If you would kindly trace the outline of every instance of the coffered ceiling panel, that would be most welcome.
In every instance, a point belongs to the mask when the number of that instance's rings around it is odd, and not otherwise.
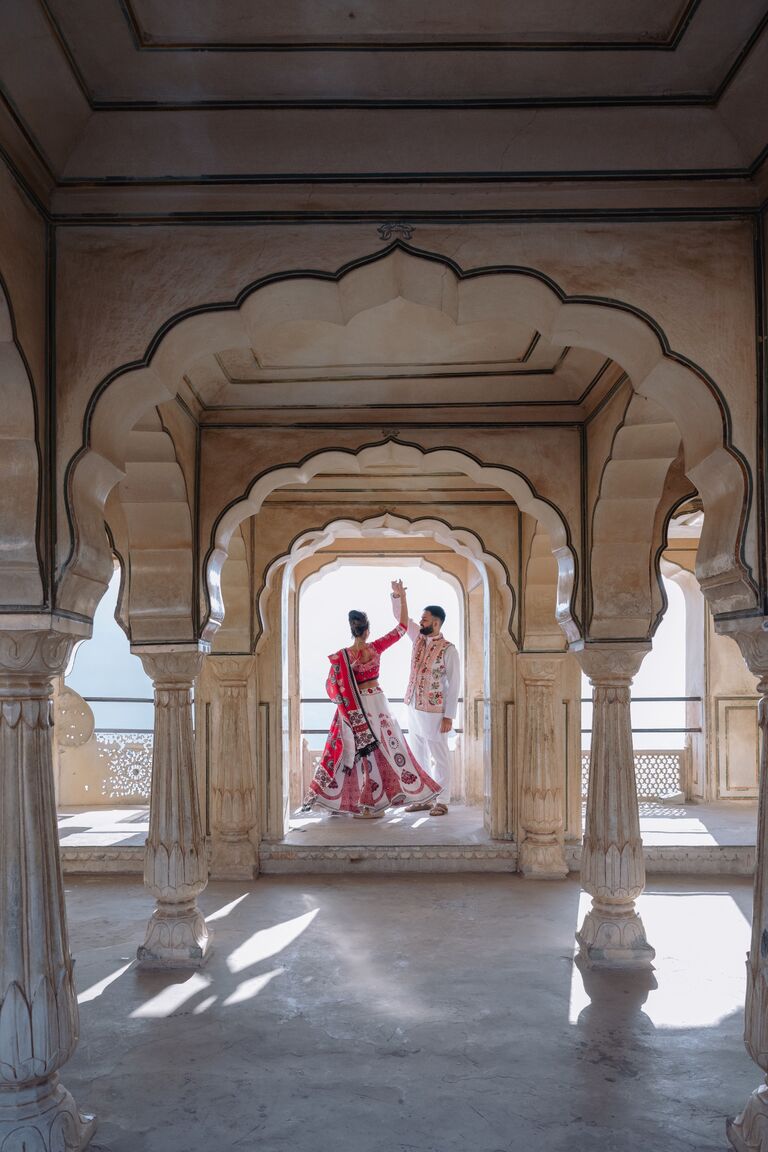
[[[35,164],[45,172],[59,204],[101,188],[104,208],[117,187],[175,188],[330,182],[520,181],[751,180],[768,156],[768,4],[763,0],[485,0],[418,5],[411,0],[290,0],[275,5],[242,0],[6,0],[0,9],[0,146],[28,173]]]

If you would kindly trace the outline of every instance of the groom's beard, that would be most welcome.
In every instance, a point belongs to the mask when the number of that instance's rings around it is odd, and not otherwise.
[[[425,637],[434,635],[433,628],[432,626],[421,626],[420,629],[420,634]]]

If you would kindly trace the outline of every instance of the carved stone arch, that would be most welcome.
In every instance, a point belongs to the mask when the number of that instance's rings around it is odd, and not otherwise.
[[[254,629],[250,561],[249,551],[243,523],[234,532],[229,545],[227,559],[223,566],[221,576],[221,592],[226,611],[222,625],[213,637],[212,648],[213,654],[230,653],[246,654],[250,652],[253,644],[253,633]]]
[[[224,613],[219,586],[221,567],[226,559],[229,540],[234,529],[247,517],[256,515],[267,497],[280,486],[309,483],[314,476],[326,471],[354,474],[364,473],[369,468],[392,466],[410,470],[459,471],[481,484],[495,486],[511,495],[518,507],[540,520],[550,536],[558,569],[557,620],[569,640],[576,641],[580,636],[579,622],[572,610],[575,594],[577,559],[565,518],[553,504],[537,495],[526,477],[508,467],[482,464],[460,448],[422,449],[416,445],[388,439],[353,452],[347,449],[318,451],[299,463],[270,469],[255,480],[239,500],[233,502],[216,520],[212,534],[212,544],[204,561],[210,608],[209,619],[214,628]]]
[[[268,631],[268,619],[267,606],[277,573],[288,563],[296,564],[341,537],[421,535],[429,537],[446,546],[491,574],[500,596],[507,633],[515,640],[511,628],[515,605],[514,594],[507,569],[499,557],[487,551],[479,537],[473,531],[460,527],[455,527],[440,519],[427,517],[414,520],[389,514],[357,521],[344,517],[318,528],[304,531],[294,540],[286,551],[275,557],[265,572],[261,586],[256,592],[257,619],[257,652]]]
[[[22,609],[41,606],[45,599],[39,543],[40,519],[40,460],[35,393],[29,370],[18,342],[11,304],[4,283],[0,277],[0,391],[2,398],[0,409],[0,522],[4,526],[0,553],[0,605],[7,609]]]
[[[196,638],[196,597],[192,517],[185,479],[178,461],[173,440],[164,427],[157,410],[153,408],[138,421],[128,436],[125,452],[124,476],[117,488],[118,499],[123,512],[128,548],[127,556],[128,568],[126,590],[122,610],[132,643],[188,641]]]
[[[593,349],[623,365],[637,394],[664,406],[682,433],[686,472],[702,497],[707,514],[699,557],[698,575],[715,612],[754,609],[758,591],[746,559],[745,542],[751,479],[745,460],[732,443],[729,410],[716,385],[701,368],[673,351],[654,318],[620,301],[584,296],[568,297],[551,278],[532,268],[501,266],[462,269],[452,259],[399,242],[333,271],[311,270],[272,274],[247,286],[233,301],[204,304],[167,320],[139,360],[116,369],[95,389],[85,417],[83,445],[67,468],[67,498],[73,545],[59,585],[59,605],[89,616],[104,589],[110,559],[99,531],[107,493],[121,478],[128,432],[145,411],[174,396],[178,379],[198,358],[216,348],[249,348],[261,325],[311,318],[332,325],[346,324],[363,309],[400,297],[440,311],[458,323],[511,317],[531,324],[553,344]],[[568,578],[565,547],[553,537],[564,586],[575,584],[575,572]],[[559,594],[558,612],[565,607]]]
[[[679,452],[681,436],[679,427],[657,403],[634,394],[614,435],[609,457],[604,465],[597,499],[592,514],[590,558],[590,581],[591,603],[589,634],[594,639],[629,638],[645,639],[651,634],[659,606],[657,588],[658,576],[654,546],[654,530],[669,471]]]
[[[523,585],[523,620],[521,626],[524,650],[563,650],[567,645],[567,641],[557,623],[556,613],[558,572],[549,535],[539,522],[531,522],[527,516],[524,528],[522,547],[526,556]]]

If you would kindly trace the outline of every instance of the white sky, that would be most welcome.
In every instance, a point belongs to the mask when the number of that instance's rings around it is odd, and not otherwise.
[[[457,646],[463,660],[463,637],[458,595],[449,581],[423,569],[394,562],[378,566],[345,564],[302,588],[299,605],[301,697],[325,697],[325,683],[328,672],[328,655],[352,643],[346,614],[352,609],[366,611],[371,623],[371,640],[383,635],[394,627],[396,622],[391,609],[390,588],[392,579],[403,578],[406,588],[410,616],[417,621],[426,604],[439,604],[447,611],[443,634]],[[412,648],[410,640],[404,637],[383,654],[379,682],[389,698],[403,697],[408,681]],[[305,706],[302,723],[304,728],[321,728],[329,723],[333,713],[332,705]],[[401,708],[395,706],[395,714],[403,722],[404,716]]]

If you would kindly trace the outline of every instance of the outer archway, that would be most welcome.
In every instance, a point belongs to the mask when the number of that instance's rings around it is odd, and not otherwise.
[[[555,345],[594,349],[617,360],[629,374],[635,392],[660,404],[671,414],[682,434],[686,472],[701,494],[708,515],[699,558],[699,578],[716,612],[752,610],[756,603],[756,590],[744,549],[751,480],[744,459],[732,443],[728,408],[715,383],[695,364],[672,351],[662,330],[651,317],[619,301],[587,297],[568,297],[553,280],[534,269],[509,266],[463,269],[446,257],[399,243],[333,271],[274,274],[246,287],[234,301],[201,306],[170,319],[152,341],[140,361],[125,365],[109,375],[93,393],[86,416],[83,446],[68,467],[67,494],[74,539],[58,592],[60,607],[89,616],[101,593],[110,564],[100,530],[104,500],[124,467],[126,433],[146,409],[174,395],[177,379],[204,353],[215,347],[248,348],[263,325],[321,317],[326,324],[341,326],[364,309],[398,297],[441,311],[457,323],[515,318],[532,324]]]

